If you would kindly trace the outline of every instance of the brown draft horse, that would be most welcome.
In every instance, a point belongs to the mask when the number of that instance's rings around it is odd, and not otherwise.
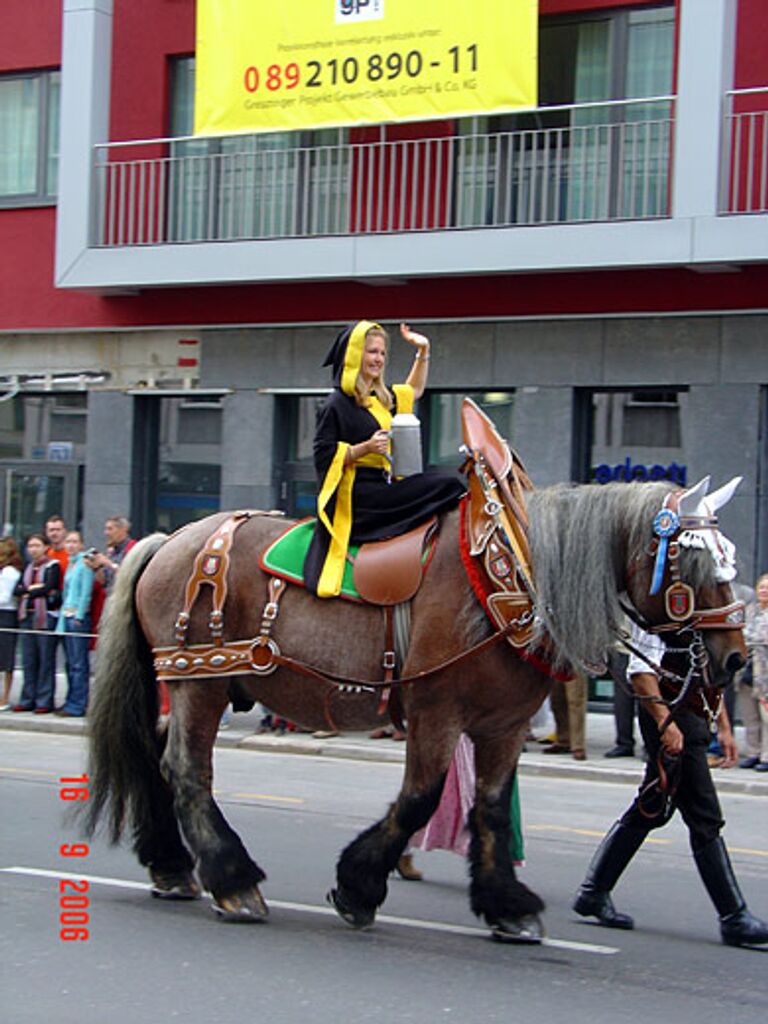
[[[122,565],[102,630],[90,718],[90,802],[83,808],[90,835],[105,818],[113,843],[128,826],[139,861],[148,868],[157,897],[194,898],[207,889],[219,913],[228,920],[264,921],[268,910],[258,887],[266,877],[228,824],[212,796],[212,751],[219,721],[230,697],[231,677],[171,682],[171,711],[167,725],[158,726],[158,690],[150,649],[174,644],[174,621],[194,559],[225,513],[191,524],[169,538],[155,534],[138,543]],[[502,640],[459,665],[449,666],[401,689],[409,731],[403,788],[383,818],[359,836],[340,854],[333,903],[343,918],[357,928],[371,924],[387,893],[387,879],[411,837],[434,813],[458,737],[465,731],[475,744],[477,781],[469,859],[471,908],[501,940],[537,942],[541,940],[543,900],[518,880],[508,852],[510,790],[529,720],[549,692],[549,679]],[[666,484],[553,487],[529,495],[530,540],[537,594],[538,640],[557,650],[556,661],[595,666],[615,639],[622,594],[648,624],[668,621],[662,592],[649,598],[654,519],[670,489]],[[282,651],[332,676],[380,680],[383,633],[381,609],[339,600],[319,600],[298,586],[287,587],[274,633]],[[494,632],[468,581],[458,553],[459,513],[443,516],[436,551],[412,604],[410,645],[402,669],[403,678],[444,663]],[[327,728],[327,711],[341,730],[367,729],[377,723],[378,692],[349,693],[282,667],[272,675],[238,677],[241,693],[310,728]],[[257,567],[258,554],[286,525],[285,521],[255,514],[237,532],[232,545],[224,639],[255,637],[267,594],[267,580]],[[675,571],[694,589],[696,609],[732,607],[731,586],[718,582],[711,552],[703,545],[681,549]],[[703,634],[711,681],[722,686],[744,662],[742,635],[726,615]],[[189,642],[208,642],[209,587],[191,613]]]

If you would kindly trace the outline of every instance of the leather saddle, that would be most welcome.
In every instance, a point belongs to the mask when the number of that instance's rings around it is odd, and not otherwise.
[[[428,521],[405,533],[385,540],[362,544],[354,560],[353,575],[355,586],[361,598],[368,603],[387,606],[409,601],[416,593],[421,583],[424,569],[424,557],[437,528],[437,517],[433,516]]]

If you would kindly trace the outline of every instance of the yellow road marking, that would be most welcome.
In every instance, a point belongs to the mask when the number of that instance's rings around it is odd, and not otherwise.
[[[748,848],[743,848],[731,846],[729,844],[728,849],[730,853],[738,853],[747,855],[751,855],[763,857],[768,857],[768,850],[763,850]]]
[[[57,777],[56,773],[41,770],[4,767],[0,766],[0,773],[32,775],[55,778]]]
[[[259,793],[235,792],[228,792],[220,795],[231,798],[250,799],[274,802],[300,805],[305,803],[305,799],[299,798]]]
[[[543,824],[535,825],[527,823],[524,827],[524,832],[561,832],[600,838],[604,837],[606,829],[597,830],[574,828],[573,827]],[[668,845],[672,840],[662,838],[648,837],[644,842],[662,845]]]

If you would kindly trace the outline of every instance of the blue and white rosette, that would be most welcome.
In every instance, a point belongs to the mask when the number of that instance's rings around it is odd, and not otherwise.
[[[680,522],[678,515],[672,510],[665,507],[658,512],[653,521],[653,530],[659,541],[649,595],[655,595],[659,591],[663,579],[668,548],[668,540],[679,530]]]

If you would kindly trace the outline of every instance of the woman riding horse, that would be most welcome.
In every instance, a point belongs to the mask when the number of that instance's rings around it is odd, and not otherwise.
[[[393,413],[412,413],[414,401],[422,396],[427,381],[430,344],[427,338],[412,331],[406,323],[399,326],[403,339],[418,350],[406,382],[389,390],[384,381],[388,336],[380,325],[363,319],[339,334],[323,364],[332,366],[335,389],[319,410],[314,445],[314,459],[320,485],[318,520],[305,563],[305,584],[320,597],[333,597],[339,594],[349,544],[375,541],[403,533],[457,504],[465,489],[456,477],[445,473],[415,474],[402,479],[389,479],[389,434]]]

